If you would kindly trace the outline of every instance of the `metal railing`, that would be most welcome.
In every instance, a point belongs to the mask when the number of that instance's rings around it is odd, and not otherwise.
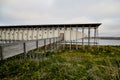
[[[0,44],[0,60],[1,60],[17,55],[23,53],[26,55],[28,51],[35,49],[37,49],[44,46],[44,52],[46,52],[46,46],[49,45],[54,44],[54,47],[49,47],[51,48],[57,49],[58,47],[58,43],[63,40],[62,39],[61,37],[52,37],[54,38],[49,38],[36,40],[22,41],[13,41],[12,43]],[[50,49],[52,50],[54,49]]]

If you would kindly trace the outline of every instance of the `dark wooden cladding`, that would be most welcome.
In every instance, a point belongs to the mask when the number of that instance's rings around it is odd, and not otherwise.
[[[42,25],[44,24],[40,25],[6,25],[0,26],[0,28],[50,28],[63,27],[61,28],[67,27],[65,28],[70,27],[77,27],[75,26],[80,27],[97,27],[101,25],[101,23],[88,23],[84,24],[46,24]]]

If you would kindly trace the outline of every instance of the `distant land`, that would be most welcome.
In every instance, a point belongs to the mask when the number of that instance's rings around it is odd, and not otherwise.
[[[120,40],[120,37],[107,37],[103,36],[105,37],[98,37],[98,39],[104,39],[115,40]],[[94,37],[91,37],[91,39],[94,39]],[[86,38],[87,40],[87,37]]]
[[[116,40],[120,40],[120,37],[97,37],[100,39],[107,39]]]

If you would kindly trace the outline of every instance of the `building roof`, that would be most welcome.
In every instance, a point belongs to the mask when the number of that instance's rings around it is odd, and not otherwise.
[[[0,26],[0,28],[41,28],[42,27],[47,28],[51,28],[55,27],[55,28],[59,27],[63,28],[61,27],[67,27],[65,28],[70,27],[97,27],[101,25],[101,23],[86,23],[84,24],[48,24],[34,25],[6,25]]]

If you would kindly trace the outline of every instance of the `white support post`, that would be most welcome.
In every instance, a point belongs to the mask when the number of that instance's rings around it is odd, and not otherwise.
[[[53,35],[52,33],[53,41],[53,49],[55,49],[54,42],[55,42],[54,33],[54,26],[52,29]]]
[[[71,49],[72,42],[71,39],[71,29],[72,29],[70,25],[70,51]]]
[[[27,39],[28,42],[29,38],[28,40],[29,35],[28,37],[29,33],[29,28],[25,28],[27,29],[27,35],[26,33]]]
[[[58,44],[58,49],[61,45],[60,44],[60,39],[59,41],[60,35],[60,27],[58,25],[58,41],[59,39]]]
[[[49,37],[49,27],[46,28],[47,32],[46,30],[47,36],[47,40]]]
[[[65,38],[65,29],[66,31],[65,26],[64,24],[64,39],[63,43],[64,41],[63,45],[63,49],[65,49],[65,41],[66,43]]]
[[[16,33],[17,37],[16,35],[16,41],[18,41],[19,35],[18,36],[19,31],[18,33],[19,28],[17,28]]]
[[[16,41],[15,38],[15,32],[16,28],[14,28],[13,31],[13,41],[15,42]]]
[[[20,36],[21,38],[21,28],[18,28],[18,41],[22,40],[21,39]]]
[[[39,38],[39,28],[37,29],[36,27],[37,31],[37,35],[36,39],[38,40]]]
[[[8,40],[10,44],[10,29],[8,29]]]
[[[51,33],[52,28],[50,28],[50,33],[49,31],[50,37],[50,49],[52,53],[52,36],[51,38],[52,34],[52,31]]]
[[[90,25],[88,28],[88,48],[90,48]]]
[[[6,32],[7,38],[7,43],[9,43],[9,29],[8,27]]]
[[[20,30],[22,29],[18,28],[18,41],[20,41]]]
[[[6,29],[5,27],[4,32],[5,40],[4,38],[5,44],[7,42],[6,37]]]
[[[58,34],[58,35],[56,38],[56,49],[58,50],[58,40],[57,37],[60,37],[59,36],[59,26],[57,26]]]
[[[56,28],[54,26],[53,34],[54,32],[54,51],[56,49],[56,45],[57,45],[55,33]]]
[[[22,40],[24,40],[24,28],[22,28]]]
[[[4,43],[4,35],[3,37],[4,33],[4,29],[2,29],[2,43]]]
[[[45,54],[47,50],[47,45],[48,41],[47,43],[48,39],[48,31],[47,26],[45,30],[47,30],[46,33],[47,34],[45,40],[44,38],[45,42],[44,40],[45,48]]]
[[[46,34],[47,34],[46,43],[46,48],[48,51],[49,47],[48,49],[49,46],[49,43],[51,43],[47,41],[51,41],[49,39],[49,27],[47,25],[46,31],[47,29]]]
[[[76,26],[76,50],[78,50],[78,39],[77,41],[78,33],[78,26]]]
[[[98,26],[96,29],[96,37],[98,38],[96,38],[98,50],[99,50],[99,35]]]
[[[1,29],[1,41],[3,44],[3,29]]]
[[[82,26],[82,48],[84,51],[84,26]]]
[[[46,55],[46,50],[47,38],[44,38],[44,52]],[[46,30],[46,28],[43,29]],[[46,33],[47,35],[47,32]]]
[[[42,38],[43,40],[44,33],[43,29],[44,30],[43,26],[42,28],[41,26],[42,34]]]
[[[34,28],[31,28],[32,30],[31,29],[32,33],[32,41],[34,39],[34,35],[33,37],[34,32]]]
[[[0,29],[0,43],[2,43],[2,29]]]
[[[11,29],[10,27],[9,34],[9,43],[11,43]]]
[[[94,45],[98,44],[96,42],[96,28],[94,28]]]

